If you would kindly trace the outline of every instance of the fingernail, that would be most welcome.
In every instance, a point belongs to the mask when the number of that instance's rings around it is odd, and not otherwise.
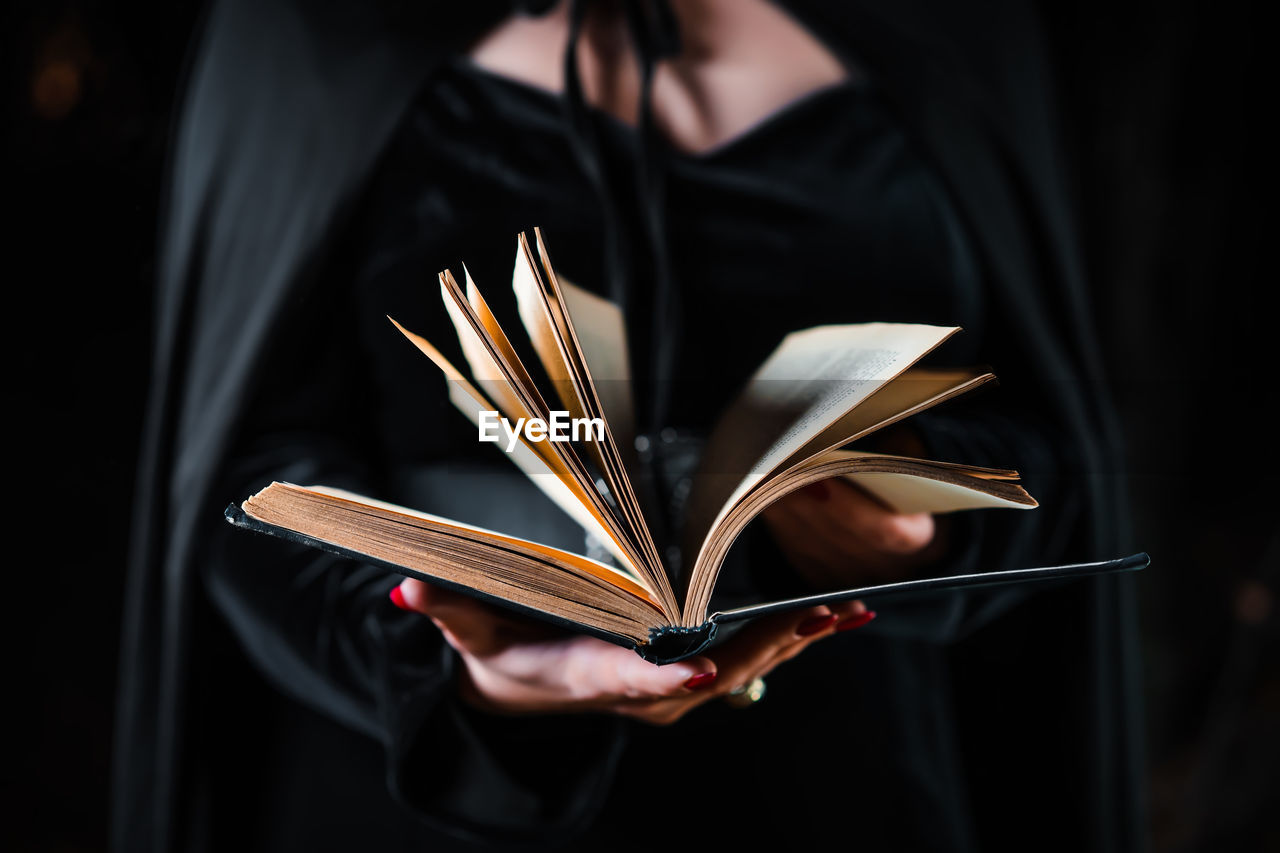
[[[402,591],[399,585],[395,585],[389,592],[389,597],[393,604],[400,609],[407,610],[411,609],[408,605],[405,599]]]
[[[683,685],[687,689],[696,690],[707,686],[714,682],[717,676],[718,672],[704,672],[695,675],[686,680]]]
[[[830,496],[830,490],[828,484],[822,481],[817,481],[802,488],[806,495],[817,501],[822,502],[828,500]]]
[[[873,620],[877,615],[875,611],[866,611],[839,622],[836,627],[836,631],[843,631],[852,630],[864,626]]]
[[[797,636],[807,636],[822,632],[837,622],[839,618],[834,614],[826,614],[828,615],[811,617],[800,624],[796,629]]]

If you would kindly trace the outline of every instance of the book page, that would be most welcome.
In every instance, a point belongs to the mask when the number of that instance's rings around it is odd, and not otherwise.
[[[939,512],[978,507],[1034,508],[1038,502],[1019,485],[1017,471],[976,467],[880,453],[834,450],[767,477],[760,485],[724,511],[698,553],[696,568],[691,573],[682,613],[682,625],[698,625],[706,616],[719,569],[732,545],[748,523],[780,498],[810,483],[835,477],[853,476],[852,482],[868,485],[877,496],[903,511]]]
[[[513,278],[513,290],[517,299],[518,312],[536,352],[555,388],[557,395],[572,419],[603,417],[605,424],[606,442],[587,442],[587,451],[607,481],[612,495],[621,502],[621,492],[610,473],[610,446],[613,426],[596,399],[591,376],[557,288],[539,275],[527,241],[522,233],[518,238],[517,253]]]
[[[454,327],[462,350],[480,387],[497,403],[502,414],[512,421],[534,417],[547,418],[550,410],[532,382],[526,386],[520,384],[516,376],[528,376],[522,365],[514,366],[499,358],[496,352],[499,348],[486,333],[480,319],[475,314],[450,273],[446,271],[440,274],[441,296]],[[575,483],[577,492],[594,507],[594,512],[603,518],[607,510],[572,448],[561,442],[540,441],[528,446],[561,478]],[[417,336],[411,336],[411,340],[418,344]]]
[[[634,453],[635,435],[634,407],[626,328],[622,310],[611,301],[581,288],[560,276],[559,283],[567,314],[573,318],[584,360],[590,369],[590,373],[604,415],[624,460],[629,460]]]
[[[557,326],[554,313],[544,304],[540,284],[525,245],[518,239],[512,286],[517,302],[518,313],[542,365],[552,383],[560,400],[572,418],[587,417],[586,405],[578,395],[568,359],[560,352],[566,330]]]
[[[489,337],[501,359],[510,369],[517,384],[526,388],[531,396],[541,400],[537,387],[477,286],[464,265],[464,274],[466,285],[466,299]],[[456,288],[452,274],[447,270],[442,275]],[[473,375],[477,375],[475,362],[468,355],[468,362],[472,365]],[[450,315],[456,327],[460,319],[454,311]],[[446,300],[447,308],[450,303]]]
[[[522,382],[520,378],[530,379],[527,371],[520,362],[502,330],[497,329],[506,350],[510,350],[512,362],[503,356],[504,349],[487,331],[483,322],[448,270],[440,274],[442,299],[456,331],[460,344],[479,385],[498,402],[503,414],[511,420],[534,418],[549,420],[550,409],[532,381]],[[630,543],[637,541],[631,531],[620,528],[604,498],[595,488],[593,478],[586,469],[571,442],[541,441],[531,444],[535,452],[562,477],[576,481],[584,497],[615,531],[615,537]],[[584,445],[593,451],[597,443],[588,441]],[[488,308],[476,290],[477,301]],[[621,523],[630,524],[625,516]]]
[[[994,374],[972,370],[937,370],[913,367],[889,382],[789,456],[780,469],[788,468],[824,452],[848,443],[995,379]]]
[[[684,539],[687,550],[701,551],[707,535],[732,507],[785,461],[955,332],[959,328],[912,324],[869,323],[818,327],[789,334],[755,374],[713,432],[693,488]]]
[[[478,385],[498,406],[503,415],[512,421],[547,416],[548,407],[531,381],[520,382],[521,375],[528,381],[528,375],[516,357],[514,364],[494,355],[505,355],[502,345],[488,333],[486,325],[459,288],[451,273],[444,271],[439,277],[442,301],[454,327],[464,356]],[[509,342],[499,328],[501,339],[510,350]],[[477,299],[487,309],[482,299]]]
[[[600,418],[604,425],[604,441],[588,442],[588,449],[599,467],[606,488],[635,538],[640,552],[651,572],[654,583],[674,602],[674,596],[658,550],[628,475],[627,464],[615,440],[612,426],[601,403],[572,319],[567,312],[560,285],[539,232],[536,228],[538,259],[534,258],[527,237],[520,233],[513,283],[521,318],[547,371],[572,417]]]
[[[561,460],[547,458],[542,448],[550,442],[529,443],[520,432],[518,442],[508,455],[513,463],[550,499],[604,546],[630,574],[643,581],[643,574],[636,569],[623,544],[591,505],[591,496],[584,494],[581,484],[565,469]],[[451,403],[479,429],[480,412],[493,410],[492,404],[437,350],[424,338],[409,331],[392,318],[387,318],[444,373],[448,383],[448,395]]]
[[[669,624],[666,608],[651,591],[618,570],[591,559],[514,536],[327,487],[309,488],[276,482],[242,502],[238,520],[226,513],[231,522],[354,559],[374,562],[398,572],[448,586],[530,615],[555,617],[614,641],[624,637],[642,644],[654,628]]]
[[[505,534],[500,532],[362,495],[343,489],[320,485],[313,485],[300,488],[395,513],[431,522],[442,527],[452,528],[501,543],[519,545],[554,559],[572,564],[586,572],[649,602],[660,609],[662,604],[654,598],[651,590],[637,582],[632,574],[582,555]]]
[[[592,445],[600,450],[602,470],[607,487],[625,516],[632,520],[640,539],[641,549],[651,561],[655,582],[674,602],[674,593],[650,528],[628,474],[628,463],[620,451],[598,395],[598,391],[578,335],[575,322],[568,309],[558,275],[554,268],[540,229],[535,227],[534,232],[545,308],[556,318],[557,327],[563,331],[561,354],[566,361],[574,378],[575,392],[591,416],[601,418],[604,424],[604,441]],[[525,254],[531,255],[526,235],[522,233],[519,238]]]
[[[936,469],[937,478],[921,476],[919,470],[855,472],[842,475],[844,479],[868,492],[899,513],[944,513],[970,509],[993,508],[1032,509],[1038,505],[1033,501],[1013,500],[981,489],[980,484],[997,479],[989,476],[977,476],[963,466],[949,466],[931,463],[929,467]],[[879,454],[865,452],[836,450],[823,455],[814,461],[824,464],[846,462],[852,464],[861,459],[883,457]],[[1004,472],[1003,481],[1016,479],[1016,472]]]

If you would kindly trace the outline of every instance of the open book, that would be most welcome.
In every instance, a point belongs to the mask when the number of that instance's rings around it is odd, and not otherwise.
[[[595,558],[331,488],[275,483],[225,512],[232,523],[390,568],[635,648],[644,658],[665,663],[697,653],[713,640],[718,626],[773,611],[844,599],[910,595],[917,591],[1011,583],[1144,567],[1146,555],[1106,562],[917,580],[708,613],[712,594],[730,546],[752,519],[784,495],[820,479],[843,477],[898,511],[938,513],[981,508],[1031,509],[1037,503],[1018,483],[1018,473],[849,449],[850,442],[993,380],[990,372],[918,368],[917,362],[958,330],[953,327],[883,323],[822,326],[788,334],[748,382],[706,441],[675,542],[658,542],[637,489],[636,436],[624,320],[617,306],[557,276],[539,231],[532,240],[519,235],[513,281],[518,313],[545,378],[540,384],[465,269],[463,286],[448,270],[439,275],[441,298],[456,330],[470,377],[423,338],[390,321],[445,374],[452,403],[547,496],[603,547]]]

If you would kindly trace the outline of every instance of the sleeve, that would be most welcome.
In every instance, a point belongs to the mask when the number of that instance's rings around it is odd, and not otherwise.
[[[398,579],[383,570],[267,537],[251,536],[215,520],[206,535],[201,574],[209,595],[253,663],[283,692],[300,702],[383,743],[386,753],[386,780],[392,795],[428,822],[455,833],[486,838],[547,838],[566,832],[589,818],[613,772],[622,743],[621,721],[601,715],[562,717],[492,717],[460,702],[454,683],[456,657],[429,619],[397,609],[387,595]],[[241,499],[274,480],[327,484],[401,501],[413,497],[394,493],[395,477],[387,474],[370,413],[374,408],[365,360],[341,329],[342,302],[310,296],[276,341],[259,369],[260,382],[239,437],[221,469],[219,492]],[[481,484],[489,494],[503,485],[493,474]],[[436,462],[448,478],[448,462]]]

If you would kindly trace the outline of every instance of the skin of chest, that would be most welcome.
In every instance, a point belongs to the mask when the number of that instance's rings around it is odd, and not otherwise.
[[[657,125],[676,149],[691,153],[702,153],[725,143],[788,104],[817,90],[859,77],[782,8],[765,0],[670,0],[679,26],[681,53],[656,65],[651,104]],[[639,65],[620,3],[590,3],[576,53],[586,101],[633,125],[637,122],[641,85]],[[551,92],[563,91],[563,59],[569,36],[569,3],[564,0],[543,16],[513,15],[470,47],[469,58],[484,69]]]

